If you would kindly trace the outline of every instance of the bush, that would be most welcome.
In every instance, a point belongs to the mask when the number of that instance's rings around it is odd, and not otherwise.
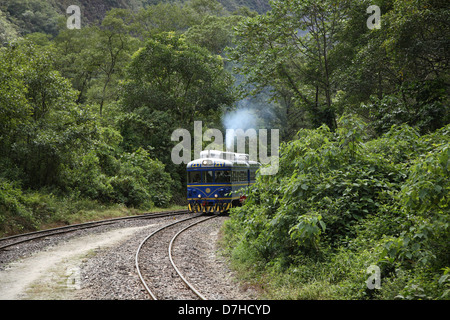
[[[55,208],[51,205],[52,201],[51,196],[35,192],[24,193],[18,184],[10,182],[0,177],[0,235],[31,231],[36,230],[42,221],[46,220],[49,217],[56,212]]]
[[[377,139],[371,140],[365,133],[365,125],[360,121],[351,117],[343,117],[335,134],[324,127],[313,130],[301,130],[298,134],[298,139],[282,145],[280,152],[280,170],[277,176],[259,176],[256,183],[249,189],[246,206],[231,211],[231,218],[225,225],[229,249],[247,253],[236,260],[256,260],[266,265],[265,271],[273,275],[274,265],[278,266],[279,276],[287,270],[306,270],[298,263],[307,261],[313,273],[309,276],[302,274],[293,275],[301,284],[301,288],[309,288],[313,291],[327,284],[331,289],[325,291],[328,298],[393,298],[420,297],[419,293],[413,293],[411,288],[422,288],[426,298],[441,298],[446,286],[438,284],[443,268],[448,268],[450,235],[448,231],[450,223],[448,202],[449,186],[450,126],[445,127],[431,134],[421,136],[412,128],[405,125],[392,127],[389,132]],[[387,288],[382,290],[369,290],[365,282],[368,277],[365,270],[371,265],[378,265]],[[305,292],[291,293],[290,296],[305,297]]]
[[[141,148],[133,153],[124,153],[114,156],[110,153],[91,151],[73,160],[70,167],[65,167],[60,171],[64,173],[62,180],[65,183],[62,189],[67,189],[67,192],[78,197],[85,197],[105,203],[120,203],[137,208],[164,207],[168,205],[171,199],[171,195],[172,185],[170,175],[165,172],[163,164],[157,160],[150,159],[147,151]]]
[[[25,205],[26,199],[21,190],[11,183],[1,179],[0,184],[0,231],[3,233],[8,233],[11,229],[15,229],[19,226],[22,228],[31,228],[35,223],[30,210]]]

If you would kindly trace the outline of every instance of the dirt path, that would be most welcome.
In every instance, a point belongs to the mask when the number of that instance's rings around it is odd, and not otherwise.
[[[143,227],[133,227],[114,230],[102,233],[75,238],[56,246],[43,251],[38,252],[30,257],[9,264],[5,270],[0,271],[0,299],[4,300],[19,299],[71,299],[80,282],[80,276],[79,267],[84,259],[94,250],[113,246],[118,243],[125,240],[138,231],[155,226],[153,225],[148,225]]]

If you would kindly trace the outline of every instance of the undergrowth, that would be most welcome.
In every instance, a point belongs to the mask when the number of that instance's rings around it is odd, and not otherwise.
[[[265,289],[266,297],[272,299],[449,299],[449,284],[450,239],[449,226],[450,220],[448,198],[450,188],[449,169],[450,146],[450,126],[445,127],[431,134],[420,136],[416,130],[406,125],[394,126],[383,136],[373,139],[366,134],[364,123],[352,117],[342,117],[337,132],[331,132],[326,126],[313,130],[300,130],[297,139],[280,146],[280,172],[273,176],[259,176],[256,183],[248,190],[247,202],[243,207],[233,209],[224,228],[224,241],[233,264],[243,278],[252,279]],[[381,288],[374,288],[367,284],[373,275],[370,271],[370,266],[378,268]]]

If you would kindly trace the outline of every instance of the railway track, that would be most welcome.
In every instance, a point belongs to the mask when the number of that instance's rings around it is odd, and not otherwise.
[[[0,251],[5,250],[10,247],[40,239],[57,235],[64,234],[80,230],[113,224],[119,222],[127,220],[150,219],[173,216],[187,214],[188,210],[176,210],[178,211],[173,211],[150,213],[140,215],[116,218],[78,224],[71,225],[55,228],[27,233],[1,238],[0,239]]]
[[[205,217],[201,214],[165,225],[151,233],[142,241],[137,250],[135,257],[135,265],[140,279],[146,291],[153,300],[164,299],[197,299],[206,300],[206,298],[189,282],[176,265],[172,256],[172,251],[174,243],[178,236],[194,226],[217,217],[213,216]],[[188,223],[193,220],[195,222]]]

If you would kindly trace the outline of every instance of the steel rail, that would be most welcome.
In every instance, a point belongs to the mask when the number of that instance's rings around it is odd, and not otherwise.
[[[165,225],[160,228],[159,228],[150,234],[145,238],[143,239],[138,248],[135,257],[135,265],[140,280],[147,292],[151,297],[154,300],[159,300],[147,284],[142,274],[141,270],[139,266],[139,254],[144,244],[152,237],[156,234],[163,230],[164,230],[174,225],[190,220],[201,217],[204,214],[200,214],[198,215],[192,216],[188,218],[181,220]]]
[[[172,254],[172,250],[173,244],[176,239],[179,235],[192,227],[196,225],[217,217],[217,215],[214,216],[210,217],[209,217],[191,224],[179,231],[172,239],[169,245],[169,247],[168,252],[170,261],[173,267],[179,276],[186,285],[202,300],[207,300],[207,298],[200,293],[183,275],[180,271],[176,265],[173,260]]]
[[[124,217],[114,218],[71,225],[27,233],[15,235],[9,237],[1,238],[0,241],[6,241],[22,237],[34,236],[33,237],[24,239],[0,246],[0,250],[19,244],[50,236],[67,233],[90,228],[112,224],[121,221],[135,219],[150,219],[169,216],[176,215],[186,214],[188,210],[180,210],[178,211],[172,211],[153,213],[149,213],[141,215]]]

